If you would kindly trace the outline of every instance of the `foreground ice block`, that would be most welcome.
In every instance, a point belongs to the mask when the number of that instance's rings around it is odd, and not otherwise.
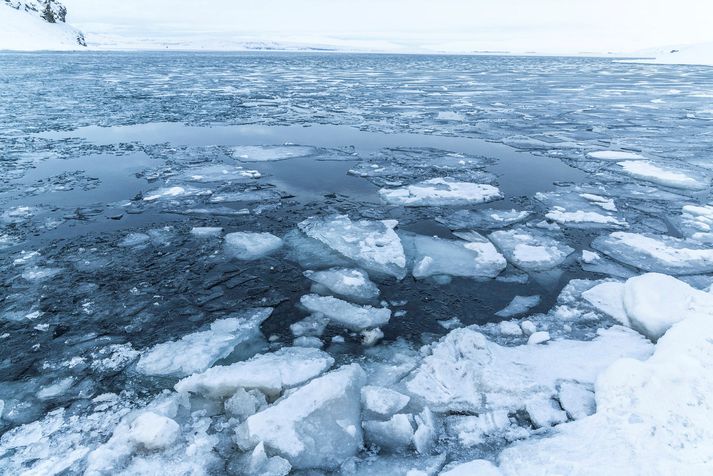
[[[515,296],[512,300],[506,307],[495,313],[496,316],[506,318],[525,313],[529,311],[530,309],[539,305],[541,299],[539,295],[534,295],[532,296]]]
[[[406,259],[400,238],[394,230],[398,222],[394,220],[372,221],[366,220],[352,221],[347,215],[338,215],[325,218],[312,217],[298,224],[300,230],[309,237],[319,241],[333,250],[353,261],[359,266],[370,271],[393,276],[400,279],[405,276]]]
[[[248,418],[238,430],[239,438],[243,438],[246,444],[257,444],[261,441],[269,451],[287,459],[295,469],[335,469],[348,458],[354,456],[361,447],[362,441],[360,391],[366,380],[366,375],[359,365],[353,364],[342,367],[314,380],[290,394],[268,408]]]
[[[273,308],[261,308],[244,312],[238,317],[224,319],[213,322],[208,330],[189,334],[176,341],[170,341],[155,345],[144,353],[137,364],[137,371],[148,375],[184,376],[203,371],[213,365],[216,361],[229,355],[236,346],[257,339],[260,335],[260,326],[272,313]]]
[[[316,349],[306,348],[285,348],[272,353],[258,355],[247,361],[239,362],[226,366],[215,366],[202,373],[192,375],[178,382],[175,386],[176,391],[198,394],[210,398],[220,398],[232,396],[239,388],[248,389],[257,389],[270,396],[278,396],[284,388],[296,386],[317,376],[332,366],[334,359],[324,352]]]
[[[499,463],[504,474],[525,474],[533,476],[557,474],[600,475],[604,469],[607,475],[623,476],[637,474],[666,475],[709,475],[713,464],[713,425],[713,365],[713,318],[709,315],[694,315],[672,326],[658,342],[653,356],[645,361],[625,358],[614,363],[599,375],[595,386],[597,411],[594,415],[558,427],[554,435],[518,443],[500,454]]]
[[[488,235],[490,239],[512,264],[526,271],[539,271],[554,268],[563,262],[575,250],[550,236],[536,230],[520,226],[509,230],[499,230]]]
[[[226,253],[238,259],[245,260],[253,260],[261,258],[274,252],[283,246],[283,239],[269,233],[236,232],[225,235],[225,247]]]
[[[641,234],[625,232],[614,232],[608,235],[596,238],[592,243],[592,247],[622,263],[647,271],[676,275],[699,274],[713,272],[713,248],[700,243],[680,239],[665,235]]]
[[[416,206],[440,206],[463,205],[482,203],[493,201],[503,198],[503,196],[498,188],[492,185],[457,181],[449,178],[433,178],[422,182],[404,187],[392,189],[381,189],[379,193],[385,202],[393,205]]]
[[[652,344],[636,332],[620,326],[604,330],[600,330],[598,336],[592,341],[559,340],[540,345],[524,345],[513,347],[504,347],[490,341],[482,334],[468,328],[454,330],[430,348],[431,352],[407,380],[406,386],[411,393],[420,397],[436,412],[470,412],[479,413],[503,410],[514,412],[525,408],[527,404],[547,401],[558,396],[557,384],[563,381],[573,381],[592,384],[599,373],[620,357],[647,358],[652,350]]]
[[[348,329],[355,331],[378,327],[388,323],[391,316],[391,311],[386,308],[378,308],[370,306],[360,306],[329,296],[322,296],[312,294],[301,297],[300,303],[311,312],[320,313],[329,318],[330,322]]]
[[[417,278],[441,275],[482,278],[495,278],[507,265],[505,258],[498,252],[493,244],[483,237],[470,235],[475,241],[465,241],[449,240],[421,235],[404,234],[403,238],[408,254],[413,263],[412,275]]]

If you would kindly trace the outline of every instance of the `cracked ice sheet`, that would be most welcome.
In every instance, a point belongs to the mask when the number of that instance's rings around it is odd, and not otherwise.
[[[562,381],[575,381],[581,383],[593,383],[601,372],[620,357],[647,358],[653,349],[651,343],[633,330],[620,326],[598,331],[598,336],[591,341],[558,340],[542,345],[524,345],[513,347],[504,347],[490,341],[482,334],[468,328],[454,330],[441,340],[431,346],[431,353],[407,380],[406,386],[411,393],[420,397],[436,412],[468,412],[479,413],[501,410],[513,412],[524,408],[528,402],[547,401],[557,396],[557,384]]]
[[[393,205],[416,206],[451,206],[483,203],[498,200],[504,198],[498,188],[492,185],[466,182],[459,182],[449,178],[433,178],[422,182],[404,187],[392,189],[381,189],[379,193],[385,202]]]

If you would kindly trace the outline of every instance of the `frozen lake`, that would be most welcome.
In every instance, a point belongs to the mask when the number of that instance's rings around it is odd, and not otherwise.
[[[0,54],[0,435],[1,472],[135,473],[161,467],[176,474],[320,474],[406,474],[411,468],[435,475],[446,465],[481,458],[493,461],[515,443],[592,414],[594,377],[618,357],[647,358],[658,335],[640,329],[601,291],[647,271],[675,276],[694,293],[708,294],[713,278],[713,68],[617,63],[613,59],[309,54],[85,53],[81,54]],[[310,413],[308,425],[283,429],[279,412],[316,392],[322,378],[330,389],[344,387],[319,414],[343,414],[344,428]],[[238,383],[245,373],[268,374],[282,365],[280,383]],[[136,430],[148,413],[147,427],[162,427],[169,443]],[[295,450],[275,434],[294,430],[307,449]],[[454,344],[456,362],[435,362],[439,349]],[[485,336],[488,359],[468,355],[478,338]],[[564,359],[572,364],[561,376],[546,370]],[[396,402],[391,410],[377,411],[370,400]],[[345,443],[325,451],[319,437]],[[465,383],[479,365],[478,384]],[[224,378],[215,369],[239,369]]]

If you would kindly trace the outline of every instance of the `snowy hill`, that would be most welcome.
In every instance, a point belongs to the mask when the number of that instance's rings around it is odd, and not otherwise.
[[[66,23],[67,9],[60,3],[54,0],[28,0],[24,1],[12,0],[0,0],[0,50],[34,51],[39,50],[76,50],[86,46],[83,34],[79,31]]]
[[[640,52],[641,56],[652,57],[644,59],[636,60],[636,62],[662,64],[695,65],[708,65],[713,66],[713,42],[683,45],[664,47],[647,50]]]

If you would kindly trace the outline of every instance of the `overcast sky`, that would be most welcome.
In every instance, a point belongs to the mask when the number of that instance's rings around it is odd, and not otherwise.
[[[551,52],[612,51],[627,52],[655,46],[713,41],[713,0],[364,0],[115,0],[63,0],[69,9],[69,21],[89,33],[117,33],[147,37],[171,34],[190,39],[191,35],[231,35],[268,39],[316,39],[323,38],[391,42],[451,50],[498,50]]]

